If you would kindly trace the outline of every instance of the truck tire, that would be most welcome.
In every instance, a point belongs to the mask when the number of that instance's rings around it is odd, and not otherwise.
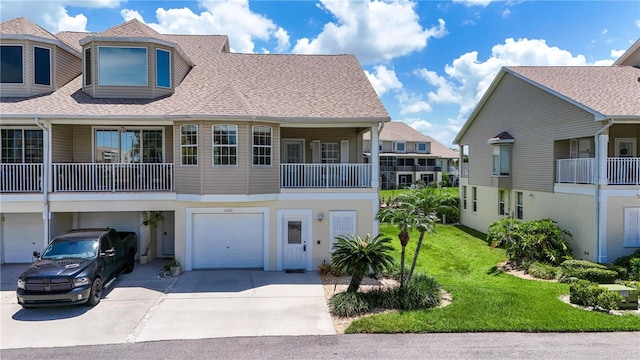
[[[91,286],[91,290],[88,301],[87,300],[87,305],[91,306],[95,306],[96,305],[100,302],[102,294],[103,289],[103,285],[101,279],[99,278],[95,278]]]
[[[129,253],[127,256],[124,267],[123,272],[127,274],[132,272],[134,269],[135,262],[134,255],[133,253]]]

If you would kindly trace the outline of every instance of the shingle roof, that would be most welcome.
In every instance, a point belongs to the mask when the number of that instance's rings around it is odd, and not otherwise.
[[[640,117],[640,69],[629,66],[614,66],[606,67],[586,66],[582,67],[572,66],[546,66],[542,67],[506,67],[506,71],[524,78],[596,112],[607,117]]]
[[[38,25],[23,17],[17,18],[0,23],[0,33],[3,35],[26,35],[38,37],[45,39],[52,40],[57,40],[57,38],[52,34]]]
[[[88,36],[94,35],[96,33],[84,32],[80,32],[64,31],[58,33],[55,35],[60,41],[64,43],[68,46],[80,53],[82,52],[82,48],[80,44],[80,40]]]
[[[420,142],[431,143],[431,151],[430,155],[434,155],[443,158],[458,158],[458,153],[449,148],[432,137],[422,133],[403,122],[399,121],[392,121],[384,124],[384,126],[379,136],[379,141],[393,141]],[[370,140],[370,134],[366,132],[363,136],[363,140]]]
[[[131,21],[98,34],[85,34],[89,36],[138,36],[153,37],[177,44],[195,65],[172,95],[157,99],[95,99],[81,91],[81,75],[52,94],[27,99],[3,98],[0,102],[0,112],[5,116],[28,116],[33,115],[67,117],[164,117],[168,116],[185,117],[260,117],[284,120],[327,119],[338,119],[388,120],[389,116],[354,55],[294,55],[244,54],[221,52],[227,41],[227,36],[209,35],[160,35],[140,22]],[[78,33],[63,33],[62,38],[73,42]]]

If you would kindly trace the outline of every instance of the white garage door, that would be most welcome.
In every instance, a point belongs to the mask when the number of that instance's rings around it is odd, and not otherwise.
[[[113,228],[118,231],[132,231],[138,233],[139,231],[141,220],[138,212],[100,212],[98,213],[78,213],[78,222],[80,228]]]
[[[192,223],[193,267],[197,269],[216,268],[264,268],[264,214],[260,213],[250,214],[245,213],[237,214],[193,214]]]
[[[44,225],[41,212],[36,214],[3,214],[2,231],[1,233],[3,254],[2,259],[4,263],[28,263],[33,261],[32,252],[37,251],[42,252],[44,245],[43,239],[44,235]]]

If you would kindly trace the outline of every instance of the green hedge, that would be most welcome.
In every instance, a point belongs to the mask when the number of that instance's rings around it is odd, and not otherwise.
[[[614,283],[619,276],[618,272],[609,269],[604,265],[584,260],[567,260],[562,263],[561,267],[563,270],[563,278],[575,278],[583,280],[586,280],[597,283]]]
[[[570,285],[570,301],[575,304],[601,308],[605,310],[614,310],[618,308],[618,304],[623,298],[616,292],[612,292],[604,288],[603,288],[592,282],[584,280],[578,280]]]

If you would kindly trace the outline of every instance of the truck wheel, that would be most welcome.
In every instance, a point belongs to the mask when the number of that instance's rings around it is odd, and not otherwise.
[[[91,291],[87,303],[89,306],[93,306],[97,305],[100,301],[102,296],[103,286],[102,282],[100,278],[96,278],[93,282],[91,287]]]
[[[134,266],[135,262],[134,255],[135,254],[131,253],[127,255],[127,257],[124,268],[124,273],[130,273],[134,270]]]

